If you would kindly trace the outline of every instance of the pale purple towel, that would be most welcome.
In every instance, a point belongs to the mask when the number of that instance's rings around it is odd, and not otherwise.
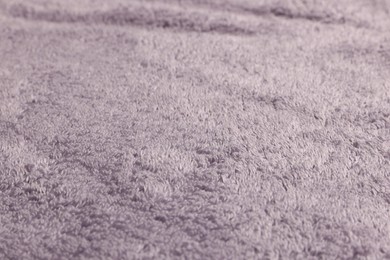
[[[0,0],[0,259],[367,259],[390,259],[390,2],[386,0],[259,0],[132,0]]]

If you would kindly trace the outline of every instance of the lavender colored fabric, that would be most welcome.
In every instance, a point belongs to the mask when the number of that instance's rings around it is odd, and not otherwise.
[[[390,259],[390,2],[386,0],[259,0],[110,0],[0,0],[0,259]]]

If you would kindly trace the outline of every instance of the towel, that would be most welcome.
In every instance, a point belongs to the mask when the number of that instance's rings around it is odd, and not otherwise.
[[[385,0],[125,0],[0,0],[0,259],[390,259],[390,2]]]

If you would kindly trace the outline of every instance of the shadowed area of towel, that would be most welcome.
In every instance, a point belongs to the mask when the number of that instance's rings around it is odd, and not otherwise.
[[[258,1],[220,0],[152,0],[148,1],[58,0],[0,1],[0,259],[271,259],[390,259],[390,22],[388,1],[339,1],[267,0]]]

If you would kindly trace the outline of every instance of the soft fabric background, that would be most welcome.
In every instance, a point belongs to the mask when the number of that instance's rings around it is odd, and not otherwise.
[[[148,1],[100,0],[0,0],[0,259],[334,259],[390,259],[390,2],[385,0],[288,0],[284,1],[272,0],[152,0]]]

